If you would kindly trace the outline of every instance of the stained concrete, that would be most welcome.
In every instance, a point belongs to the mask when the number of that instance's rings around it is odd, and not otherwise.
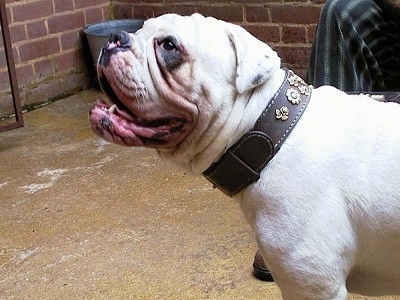
[[[25,114],[26,127],[0,134],[0,299],[273,299],[280,299],[280,294],[275,284],[262,282],[252,276],[252,263],[256,247],[251,230],[244,220],[237,202],[224,196],[201,177],[192,177],[158,158],[153,151],[136,148],[126,148],[107,143],[94,136],[89,128],[87,114],[94,101],[101,94],[96,90],[89,90]],[[350,299],[374,299],[353,295]],[[394,296],[380,299],[400,299]]]

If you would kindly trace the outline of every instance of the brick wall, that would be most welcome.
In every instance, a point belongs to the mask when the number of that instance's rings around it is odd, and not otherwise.
[[[82,26],[103,20],[114,18],[136,18],[143,19],[171,12],[186,14],[197,12],[242,25],[257,37],[271,45],[281,56],[285,65],[305,76],[312,41],[321,6],[326,0],[220,0],[216,1],[148,0],[30,0],[19,1],[6,0],[7,12],[22,104],[26,106],[53,100],[75,92],[92,85],[94,76],[90,72],[90,55],[85,43]],[[12,105],[2,38],[0,44],[0,117],[11,110]]]
[[[81,26],[110,18],[110,2],[106,0],[40,0],[18,1],[6,0],[6,6],[18,83],[23,106],[30,105],[59,98],[85,88],[91,84],[91,78],[88,73],[87,55],[82,46],[83,35]],[[1,37],[0,48],[0,116],[9,112],[12,104],[3,43]]]
[[[112,2],[115,18],[146,18],[170,12],[181,14],[190,14],[197,12],[207,16],[211,16],[241,25],[254,35],[274,48],[281,57],[285,66],[289,67],[298,72],[300,76],[305,76],[315,30],[321,8],[325,0],[228,0],[206,1],[158,0],[113,0]]]

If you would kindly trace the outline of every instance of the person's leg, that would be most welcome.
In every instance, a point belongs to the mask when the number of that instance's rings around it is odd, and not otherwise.
[[[378,62],[381,69],[384,82],[384,91],[400,91],[400,13],[400,2],[396,0],[375,0],[382,9],[384,18],[387,23],[383,26],[384,34],[380,39],[381,43],[374,48],[372,50]]]
[[[384,90],[384,81],[381,69],[377,60],[373,52],[379,46],[387,32],[387,23],[383,16],[382,9],[376,4],[374,0],[360,0],[356,1],[340,0],[328,0],[322,10],[314,42],[308,70],[307,79],[308,83],[312,84],[316,87],[327,84],[335,86],[340,89],[346,91],[359,91]]]
[[[255,255],[254,261],[253,264],[253,273],[255,277],[261,280],[266,281],[273,282],[274,280],[271,274],[262,257],[260,251],[257,251]]]

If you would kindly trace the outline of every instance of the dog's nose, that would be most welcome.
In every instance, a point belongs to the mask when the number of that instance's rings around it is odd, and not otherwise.
[[[121,31],[111,34],[105,46],[106,50],[111,50],[115,48],[123,49],[126,48],[130,48],[130,39],[129,34],[125,31]]]
[[[129,33],[128,33],[124,31],[120,31],[115,33],[111,34],[108,40],[101,50],[100,56],[98,61],[99,65],[106,67],[108,65],[111,55],[120,51],[124,51],[129,50],[131,45]]]

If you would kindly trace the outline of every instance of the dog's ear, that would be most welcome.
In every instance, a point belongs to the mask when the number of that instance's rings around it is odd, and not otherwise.
[[[275,71],[280,68],[280,59],[276,52],[274,51],[266,44],[250,34],[250,33],[240,26],[227,23],[227,30],[228,36],[235,50],[237,62],[236,77],[236,88],[239,93],[243,93],[265,82],[271,75]]]

